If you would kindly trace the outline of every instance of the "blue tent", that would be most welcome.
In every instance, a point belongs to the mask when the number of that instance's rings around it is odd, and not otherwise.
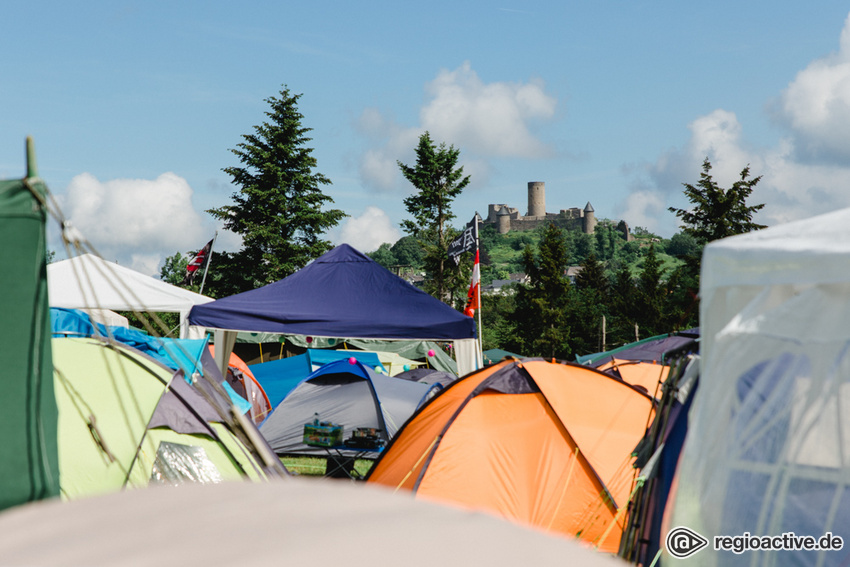
[[[295,386],[320,367],[331,362],[344,359],[354,358],[361,363],[372,368],[384,368],[378,358],[377,354],[370,352],[339,350],[309,349],[303,354],[248,366],[249,368],[266,393],[273,408],[277,406]]]
[[[475,321],[403,280],[347,244],[342,244],[286,278],[260,288],[193,307],[189,315],[190,324],[208,328],[336,337],[367,338],[448,340],[475,338]]]

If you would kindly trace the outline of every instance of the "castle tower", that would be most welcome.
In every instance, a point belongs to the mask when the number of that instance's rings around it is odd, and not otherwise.
[[[506,207],[503,207],[497,214],[497,232],[500,234],[506,234],[510,232],[511,226],[511,217]]]
[[[545,202],[545,182],[528,182],[528,211],[527,215],[530,217],[545,217],[546,213]]]
[[[595,216],[595,212],[590,202],[589,201],[583,211],[584,215],[582,224],[583,232],[586,234],[592,234],[595,230],[597,223]]]

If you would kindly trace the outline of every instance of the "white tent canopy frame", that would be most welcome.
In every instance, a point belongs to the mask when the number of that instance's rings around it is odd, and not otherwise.
[[[48,295],[50,306],[72,309],[107,309],[117,311],[158,312],[175,312],[179,314],[180,325],[179,338],[191,338],[187,317],[192,306],[209,302],[213,299],[170,284],[128,268],[104,260],[92,254],[84,254],[47,265]]]

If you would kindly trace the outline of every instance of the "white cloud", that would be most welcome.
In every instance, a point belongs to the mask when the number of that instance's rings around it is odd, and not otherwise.
[[[490,160],[509,158],[541,159],[554,156],[554,149],[533,134],[531,126],[534,122],[552,120],[555,115],[557,100],[546,92],[543,83],[537,80],[521,83],[502,82],[484,83],[467,62],[453,71],[443,70],[425,87],[429,100],[420,111],[420,125],[404,128],[372,107],[363,111],[356,127],[365,135],[371,138],[378,145],[363,152],[360,162],[360,175],[366,185],[381,190],[397,189],[404,184],[396,162],[413,163],[419,136],[427,129],[435,142],[454,146],[461,150],[459,165],[469,164],[469,169],[486,178],[490,169]]]
[[[727,188],[738,179],[743,168],[749,165],[751,177],[762,177],[748,201],[750,205],[763,203],[766,207],[755,216],[755,222],[771,225],[807,218],[833,210],[850,206],[850,107],[850,15],[841,33],[839,51],[812,62],[795,76],[770,107],[776,116],[788,129],[788,133],[771,147],[754,149],[746,144],[742,126],[733,112],[719,109],[696,119],[689,125],[691,135],[687,143],[680,148],[665,153],[643,170],[646,176],[633,181],[631,195],[621,207],[625,215],[652,210],[656,203],[688,209],[691,205],[684,199],[682,183],[698,183],[703,158],[708,157],[712,165],[711,176],[722,187]],[[659,227],[668,225],[669,212],[654,224]],[[651,203],[641,209],[639,203]]]
[[[665,209],[669,206],[688,209],[692,206],[683,197],[683,183],[696,184],[702,171],[702,162],[707,157],[712,165],[711,176],[722,188],[728,188],[741,177],[742,170],[749,165],[750,178],[762,176],[747,202],[751,205],[766,204],[753,220],[762,224],[773,225],[814,216],[832,210],[850,206],[850,194],[845,190],[850,184],[850,168],[826,162],[806,163],[799,160],[799,153],[795,151],[795,138],[789,137],[778,141],[775,147],[757,150],[747,148],[743,141],[743,128],[733,113],[721,109],[698,118],[689,125],[692,136],[684,147],[665,153],[645,169],[647,177],[633,182],[630,194],[620,208],[622,215],[632,226],[642,226],[668,237],[678,230],[678,219]]]
[[[643,190],[641,191],[632,191],[628,196],[625,202],[620,209],[620,217],[627,220],[629,226],[632,230],[636,227],[642,227],[652,232],[662,231],[658,221],[666,211],[666,206],[662,195],[658,192],[650,190]]]
[[[469,62],[465,62],[461,67],[453,71],[442,70],[426,88],[432,99],[420,112],[422,128],[429,131],[436,140],[448,140],[457,147],[462,147],[482,156],[533,158],[551,157],[553,150],[533,136],[529,128],[529,122],[536,119],[550,119],[555,115],[556,100],[545,93],[543,84],[537,80],[526,84],[499,82],[485,84],[472,69]]]
[[[192,206],[193,190],[184,179],[172,173],[165,173],[153,180],[133,179],[119,179],[102,182],[87,172],[73,178],[61,200],[64,214],[104,258],[113,260],[149,275],[158,275],[158,266],[164,258],[175,253],[196,249],[212,238],[211,227],[204,224],[199,214]]]
[[[384,243],[394,244],[401,236],[400,231],[395,227],[386,213],[379,208],[369,205],[361,216],[348,218],[341,227],[333,230],[330,234],[332,240],[337,244],[346,243],[363,252],[372,252]]]
[[[812,63],[798,74],[780,96],[777,111],[778,117],[793,131],[797,141],[796,148],[801,154],[811,158],[813,154],[820,154],[820,158],[828,157],[844,161],[850,158],[850,16],[848,16],[841,34],[839,51]]]

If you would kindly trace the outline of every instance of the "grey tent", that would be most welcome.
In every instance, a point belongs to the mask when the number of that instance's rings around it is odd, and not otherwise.
[[[395,378],[428,384],[439,384],[444,388],[459,378],[450,372],[439,371],[432,368],[415,368],[395,375]]]
[[[377,429],[378,445],[388,442],[420,405],[440,390],[439,386],[404,380],[379,374],[352,358],[326,364],[308,376],[291,391],[260,426],[260,431],[278,455],[309,455],[328,456],[331,449],[331,456],[364,456],[358,448],[345,448],[345,442],[360,428]],[[314,419],[343,427],[341,437],[334,447],[310,446],[304,442],[305,425],[311,425]]]

